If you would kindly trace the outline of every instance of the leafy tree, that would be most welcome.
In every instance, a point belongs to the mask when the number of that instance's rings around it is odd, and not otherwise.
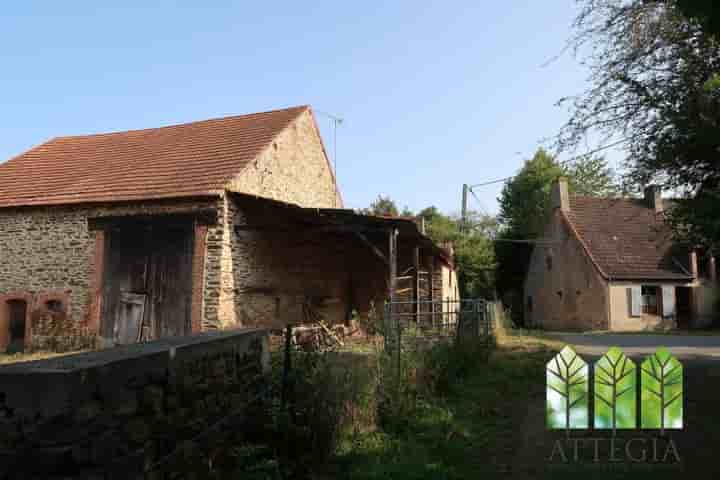
[[[466,233],[460,232],[458,216],[444,214],[434,206],[430,206],[419,211],[416,217],[424,219],[427,235],[440,245],[448,243],[452,243],[455,253],[455,261],[458,271],[461,297],[465,298],[492,297],[494,293],[494,253],[492,241],[498,230],[497,220],[492,216],[473,211],[468,212],[468,227]],[[368,208],[361,210],[362,213],[376,215],[397,215],[397,208],[395,202],[388,197],[379,196]],[[411,217],[416,216],[406,206],[400,216]]]
[[[403,217],[413,217],[415,216],[414,213],[408,206],[404,206],[402,211],[400,212],[400,216]]]
[[[430,206],[420,211],[418,217],[425,219],[426,231],[427,235],[433,239],[436,243],[457,242],[461,235],[457,219],[444,215],[435,206]]]
[[[398,209],[396,203],[388,196],[378,195],[377,199],[371,203],[370,207],[361,210],[361,213],[369,215],[388,216],[398,216]]]
[[[604,157],[594,156],[589,156],[581,159],[573,163],[565,169],[565,174],[569,180],[569,188],[577,194],[588,196],[614,196],[618,191],[618,187],[615,181],[615,176],[613,170],[609,168]]]
[[[574,25],[576,32],[569,44],[590,68],[590,87],[579,96],[562,99],[561,103],[570,105],[571,117],[558,136],[558,146],[565,149],[577,147],[589,137],[599,135],[604,144],[619,139],[627,149],[628,180],[637,186],[654,183],[673,189],[683,188],[689,196],[688,212],[701,209],[704,202],[717,197],[719,189],[720,165],[717,158],[720,145],[720,43],[715,36],[717,23],[716,2],[660,0],[579,0],[582,7]],[[679,215],[675,224],[678,236],[682,237],[684,222],[695,221],[692,215]],[[718,240],[710,237],[713,230],[706,230],[702,241],[708,245]]]
[[[705,31],[716,36],[720,36],[720,5],[718,5],[717,0],[677,0],[678,7],[686,17],[691,18],[699,22]]]
[[[455,261],[458,269],[461,297],[465,298],[492,297],[495,291],[494,272],[494,252],[492,242],[492,236],[497,230],[497,220],[491,216],[472,211],[468,212],[468,227],[465,233],[461,232],[459,227],[460,221],[459,217],[443,215],[434,205],[420,211],[418,215],[425,220],[427,235],[439,244],[452,242],[455,252]]]
[[[499,220],[505,231],[511,232],[517,238],[524,239],[535,238],[541,233],[545,223],[545,214],[549,206],[551,185],[558,178],[566,173],[550,154],[543,149],[539,149],[532,158],[526,162],[518,174],[504,185],[499,200]]]

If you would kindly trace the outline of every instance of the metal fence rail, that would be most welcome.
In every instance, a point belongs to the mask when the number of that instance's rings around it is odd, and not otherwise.
[[[459,300],[441,300],[401,301],[386,302],[384,309],[384,326],[385,347],[391,349],[397,346],[405,347],[409,340],[419,341],[425,340],[450,339],[481,338],[491,342],[493,333],[492,328],[494,312],[493,303],[480,299],[461,299]]]

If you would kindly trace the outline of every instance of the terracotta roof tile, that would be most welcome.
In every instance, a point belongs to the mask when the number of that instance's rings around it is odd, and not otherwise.
[[[280,132],[309,107],[301,106],[281,110],[201,121],[158,128],[82,136],[58,137],[34,148],[0,165],[0,207],[139,200],[195,196],[218,195],[230,179],[237,174],[265,148]]]
[[[662,216],[646,206],[642,200],[622,198],[600,198],[577,196],[570,196],[570,209],[566,216],[573,225],[586,246],[593,259],[604,273],[612,279],[625,279],[690,280],[691,276],[682,266],[676,254],[670,231]]]

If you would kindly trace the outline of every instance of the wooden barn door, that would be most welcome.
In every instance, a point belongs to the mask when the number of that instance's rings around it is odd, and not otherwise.
[[[176,335],[190,334],[190,320],[192,257],[192,229],[190,225],[148,223],[125,225],[107,232],[108,244],[105,273],[103,311],[101,325],[101,335],[115,344],[128,344]]]
[[[193,244],[192,229],[178,226],[158,231],[153,236],[153,253],[150,259],[148,292],[149,292],[148,312],[150,320],[150,326],[153,338],[159,338],[171,336],[186,335],[191,332],[190,310],[192,297],[191,285]]]

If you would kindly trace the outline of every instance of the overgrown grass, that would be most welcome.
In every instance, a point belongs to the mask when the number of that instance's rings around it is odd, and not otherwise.
[[[472,345],[457,349],[447,345],[437,346],[426,355],[424,366],[418,367],[418,384],[413,408],[405,408],[395,422],[382,421],[375,430],[343,436],[339,451],[330,467],[330,475],[337,478],[366,479],[394,478],[403,479],[465,479],[502,473],[512,461],[519,424],[524,418],[524,408],[530,395],[537,390],[538,374],[542,375],[544,363],[554,354],[554,344],[530,337],[508,336],[500,339],[498,347],[488,358],[482,346]]]

